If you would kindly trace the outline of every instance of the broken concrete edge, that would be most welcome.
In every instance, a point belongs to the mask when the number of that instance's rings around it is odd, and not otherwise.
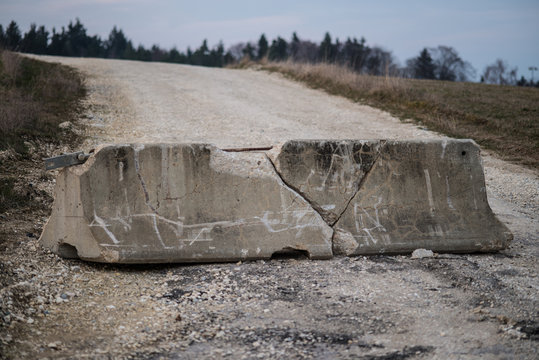
[[[350,256],[376,254],[409,254],[418,247],[411,244],[389,248],[364,249],[358,253],[358,246],[352,234],[336,226],[337,222],[346,211],[368,177],[374,165],[368,169],[351,196],[346,201],[346,206],[334,220],[324,217],[324,210],[320,205],[315,203],[300,189],[284,179],[276,164],[278,156],[284,145],[294,141],[289,141],[270,148],[232,149],[222,150],[210,144],[192,144],[210,148],[217,153],[235,152],[256,153],[262,153],[273,171],[278,182],[290,192],[311,206],[312,210],[325,222],[330,230],[328,239],[329,243],[330,253],[312,256],[307,247],[298,244],[294,246],[287,245],[274,253],[286,251],[299,251],[307,254],[311,259],[323,259],[338,255],[345,255]],[[41,237],[44,246],[65,257],[79,257],[84,260],[103,262],[142,263],[191,262],[210,262],[237,261],[238,257],[227,259],[228,258],[206,256],[202,258],[195,257],[191,259],[184,258],[180,261],[166,249],[151,258],[134,256],[128,259],[122,259],[117,251],[107,248],[99,250],[89,244],[87,248],[81,251],[76,247],[82,244],[72,244],[61,239],[55,243],[46,242],[46,230]],[[80,176],[93,165],[100,151],[121,146],[132,148],[137,155],[139,149],[144,149],[144,144],[104,145],[98,147],[94,153],[85,164],[64,169],[59,176],[63,173],[65,178],[68,171]],[[432,249],[438,252],[490,252],[500,250],[506,247],[512,238],[512,234],[507,230],[504,235],[505,241],[499,241],[494,245],[485,246],[479,242],[477,246],[462,250],[442,246]],[[371,140],[380,144],[373,165],[377,162],[381,152],[387,144],[396,145],[403,143],[438,143],[445,144],[445,141],[433,140],[415,140],[411,141],[403,140],[395,141]],[[90,225],[87,221],[85,226],[78,226],[76,230],[82,235],[93,238],[93,234],[87,230]],[[264,256],[241,256],[239,260],[264,259],[271,258],[272,254]],[[137,169],[137,175],[144,191],[147,205],[149,204],[148,194],[140,174],[140,169]],[[478,148],[474,141],[468,140],[450,140],[465,143],[469,143]],[[359,142],[356,140],[339,140],[338,143]],[[150,146],[172,146],[178,144],[153,144]],[[328,140],[311,140],[310,143],[316,143]],[[135,167],[139,167],[138,160],[135,159]],[[80,256],[82,252],[90,256]],[[78,209],[72,209],[75,214]],[[298,140],[304,143],[306,140]],[[483,171],[481,163],[481,175]],[[153,213],[157,210],[152,208]]]

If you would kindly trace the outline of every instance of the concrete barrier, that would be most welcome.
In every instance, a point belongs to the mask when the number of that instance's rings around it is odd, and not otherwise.
[[[295,189],[320,211],[334,228],[333,249],[335,254],[354,255],[388,253],[409,253],[418,247],[443,252],[456,252],[495,251],[505,248],[512,239],[510,231],[493,214],[488,204],[479,148],[472,140],[438,140],[432,141],[418,140],[414,141],[290,141],[274,152],[272,157],[277,169],[287,184]]]
[[[281,252],[300,252],[314,259],[330,258],[335,254],[354,255],[380,253],[407,253],[419,248],[451,252],[493,251],[505,248],[512,237],[508,229],[496,219],[488,205],[478,147],[471,141],[359,141],[289,141],[265,153],[261,151],[226,152],[206,144],[113,145],[101,147],[82,165],[65,168],[58,174],[52,214],[40,239],[44,246],[63,256],[101,262],[125,263],[234,261],[249,259],[266,259]]]

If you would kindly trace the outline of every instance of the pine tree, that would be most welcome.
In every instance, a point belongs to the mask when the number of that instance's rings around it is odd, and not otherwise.
[[[86,33],[86,29],[85,28],[78,18],[77,18],[75,23],[70,22],[68,26],[67,32],[65,34],[66,40],[63,51],[62,55],[71,56],[77,56],[82,57],[87,56],[87,51],[90,39]]]
[[[5,35],[5,39],[6,39],[5,43],[6,49],[11,50],[18,50],[22,39],[21,34],[21,33],[18,26],[15,22],[16,21],[11,21],[6,30]]]
[[[42,25],[38,30],[36,24],[31,24],[30,30],[25,34],[21,42],[21,51],[31,53],[38,54],[42,54],[46,53],[48,40],[48,33]]]
[[[295,31],[292,36],[292,39],[290,43],[290,55],[295,61],[297,58],[297,57],[300,45],[300,40]]]
[[[251,44],[249,41],[243,49],[242,52],[244,56],[249,58],[250,59],[255,59],[255,49]]]
[[[330,35],[327,31],[322,42],[320,43],[319,56],[320,61],[325,62],[333,62],[335,59],[335,47],[332,43],[332,40]]]
[[[108,40],[106,44],[106,49],[107,57],[112,58],[118,58],[120,59],[125,58],[125,54],[128,49],[128,41],[124,34],[122,30],[114,26],[109,36]]]
[[[259,39],[258,44],[257,60],[260,60],[265,57],[268,53],[268,42],[264,34],[262,34]]]
[[[415,59],[414,64],[413,73],[414,71],[414,77],[420,79],[435,79],[435,65],[429,52],[425,47],[421,52],[419,56]]]
[[[278,38],[272,41],[272,44],[269,50],[269,52],[268,56],[269,60],[277,61],[281,61],[285,60],[288,56],[288,43],[283,38],[279,37]]]
[[[4,48],[6,39],[5,40],[5,36],[3,28],[1,24],[0,25],[0,50]]]
[[[66,40],[65,30],[62,26],[62,32],[56,32],[56,30],[53,26],[52,32],[51,41],[48,47],[47,53],[51,55],[65,55],[64,52],[65,45],[67,38]]]

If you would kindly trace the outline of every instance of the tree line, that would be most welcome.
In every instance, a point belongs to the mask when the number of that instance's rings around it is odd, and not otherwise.
[[[315,63],[331,63],[349,67],[359,73],[378,76],[385,75],[409,78],[455,81],[469,81],[475,77],[476,71],[469,62],[462,59],[454,48],[441,45],[435,48],[423,48],[416,57],[407,60],[404,66],[400,66],[391,52],[381,47],[367,45],[365,38],[347,38],[344,42],[337,39],[333,40],[330,34],[326,33],[322,41],[318,43],[301,39],[294,33],[289,41],[279,36],[270,42],[263,33],[256,43],[247,42],[233,45],[226,50],[222,42],[211,48],[205,39],[198,48],[192,50],[188,47],[184,53],[175,48],[167,50],[155,45],[149,48],[139,45],[135,47],[122,31],[115,26],[105,40],[96,35],[90,36],[81,21],[77,19],[59,31],[53,28],[51,33],[43,26],[32,24],[27,32],[22,34],[16,22],[12,21],[5,29],[0,24],[0,48],[16,51],[39,54],[80,57],[93,57],[147,61],[158,61],[214,67],[220,67],[236,63],[244,59],[259,61],[266,58],[271,61],[288,61]],[[516,79],[517,70],[500,59],[486,67],[481,77],[482,82],[495,84],[529,86],[539,86],[539,82],[527,81],[523,76],[520,80]]]

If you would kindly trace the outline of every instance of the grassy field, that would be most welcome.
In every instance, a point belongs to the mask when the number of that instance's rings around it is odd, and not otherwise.
[[[357,74],[346,68],[334,65],[322,64],[311,65],[286,62],[262,64],[262,69],[272,72],[279,72],[292,79],[303,82],[313,88],[321,89],[331,94],[343,96],[357,102],[382,109],[405,121],[412,120],[427,128],[455,138],[472,138],[483,147],[495,151],[501,158],[537,169],[539,165],[539,89],[508,86],[489,85],[473,83],[407,79],[386,77],[377,77]]]
[[[0,214],[10,209],[41,206],[31,199],[38,197],[29,179],[31,173],[39,174],[42,170],[44,176],[49,176],[44,172],[42,158],[46,156],[44,149],[74,143],[80,139],[74,132],[59,128],[59,124],[66,121],[76,121],[80,107],[80,100],[86,95],[81,76],[70,68],[56,64],[47,63],[23,57],[9,51],[0,51]]]

